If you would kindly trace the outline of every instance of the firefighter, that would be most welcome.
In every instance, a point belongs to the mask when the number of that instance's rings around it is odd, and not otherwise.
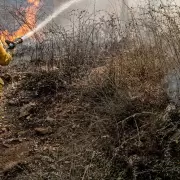
[[[0,65],[2,66],[6,66],[11,62],[12,58],[12,52],[9,51],[8,53],[3,46],[2,42],[0,40]],[[2,95],[2,94],[4,83],[1,77],[0,80],[0,95]]]

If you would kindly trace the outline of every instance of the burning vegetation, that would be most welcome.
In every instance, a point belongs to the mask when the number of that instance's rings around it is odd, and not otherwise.
[[[43,43],[37,42],[33,48],[25,46],[18,50],[23,52],[14,61],[9,68],[2,70],[2,76],[7,85],[1,102],[0,135],[0,179],[5,180],[37,180],[41,179],[64,180],[70,179],[95,180],[124,180],[179,179],[180,175],[179,161],[180,157],[180,134],[179,130],[180,124],[179,120],[180,116],[178,89],[178,80],[172,82],[172,74],[175,70],[175,78],[179,77],[176,68],[179,63],[180,34],[179,27],[179,8],[172,5],[155,7],[148,4],[140,12],[137,18],[132,9],[129,13],[131,18],[126,26],[122,25],[120,17],[110,13],[106,18],[95,19],[94,16],[85,11],[71,11],[71,31],[56,25],[51,25],[43,31],[47,39],[43,39]],[[36,9],[39,5],[39,1],[29,1],[32,8]],[[30,61],[25,61],[29,55]]]
[[[19,38],[23,36],[33,29],[35,28],[36,24],[36,16],[39,8],[40,2],[40,0],[27,0],[28,5],[26,9],[25,7],[25,15],[20,17],[23,22],[18,29],[14,32],[10,32],[7,30],[1,31],[0,34],[0,39],[4,44],[6,39],[13,41],[14,39]],[[21,15],[21,12],[17,12],[20,13]]]

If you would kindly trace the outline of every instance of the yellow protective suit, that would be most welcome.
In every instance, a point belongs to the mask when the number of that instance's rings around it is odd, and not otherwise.
[[[3,66],[7,66],[10,62],[12,59],[12,55],[11,57],[10,53],[7,52],[1,44],[0,45],[0,65]]]
[[[2,43],[0,41],[0,65],[3,66],[7,66],[10,62],[12,59],[12,57],[10,53],[5,50]],[[4,84],[3,80],[0,78],[0,94],[1,96]]]

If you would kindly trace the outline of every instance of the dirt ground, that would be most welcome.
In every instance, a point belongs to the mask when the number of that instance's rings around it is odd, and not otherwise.
[[[15,71],[9,76],[5,73],[6,84],[1,102],[0,133],[0,179],[5,180],[57,180],[61,179],[64,180],[73,179],[91,180],[148,179],[179,179],[180,168],[179,163],[180,148],[179,140],[180,136],[179,127],[179,118],[180,116],[178,108],[163,101],[160,105],[150,105],[142,102],[138,99],[130,99],[126,93],[122,91],[117,95],[112,94],[113,90],[108,86],[108,88],[91,88],[87,87],[83,80],[77,80],[72,83],[68,83],[64,77],[56,72],[43,72],[37,73]]]

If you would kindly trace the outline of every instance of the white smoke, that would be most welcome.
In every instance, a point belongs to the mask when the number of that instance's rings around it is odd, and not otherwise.
[[[130,6],[134,6],[135,4],[135,2],[133,2],[138,0],[83,0],[80,2],[75,4],[68,9],[62,14],[55,19],[55,22],[60,25],[66,27],[70,24],[70,19],[71,17],[69,15],[72,10],[80,10],[78,11],[84,10],[91,14],[92,14],[96,13],[96,17],[105,16],[109,13],[111,14],[112,13],[116,14],[117,17],[121,16],[122,20],[125,21],[126,21],[128,16],[127,13]],[[55,9],[61,4],[62,4],[62,0],[53,0]]]

